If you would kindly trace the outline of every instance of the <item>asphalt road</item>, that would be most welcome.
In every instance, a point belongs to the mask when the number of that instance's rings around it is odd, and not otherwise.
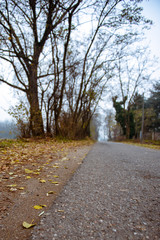
[[[34,228],[31,240],[61,240],[65,239],[70,240],[88,240],[92,239],[99,240],[106,240],[110,239],[123,240],[129,239],[142,240],[150,239],[151,240],[156,240],[160,239],[160,151],[130,145],[115,143],[96,143],[93,147],[82,164],[72,178],[64,188],[61,194],[56,200],[49,211],[43,216],[39,225]]]

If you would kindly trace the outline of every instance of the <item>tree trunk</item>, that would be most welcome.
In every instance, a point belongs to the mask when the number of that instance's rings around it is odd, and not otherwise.
[[[29,85],[28,98],[30,105],[30,123],[32,135],[33,137],[42,136],[42,137],[44,136],[44,132],[43,123],[42,115],[41,111],[39,107],[38,94],[37,76],[37,68],[36,66],[32,66],[31,73],[29,79]]]
[[[59,113],[58,115],[56,109],[55,112],[54,117],[55,117],[54,121],[55,123],[55,127],[54,132],[55,136],[59,136],[60,135],[60,131],[58,121],[59,123],[58,119],[59,121]]]
[[[52,133],[51,135],[51,125],[49,119],[49,110],[46,110],[46,135],[49,137],[51,137]]]

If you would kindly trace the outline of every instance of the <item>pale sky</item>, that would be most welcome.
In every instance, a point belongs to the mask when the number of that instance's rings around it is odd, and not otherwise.
[[[154,55],[160,58],[160,0],[144,0],[141,4],[144,9],[143,12],[144,16],[152,20],[153,20],[154,24],[151,29],[151,30],[148,31],[146,35],[146,40],[148,44],[149,42],[149,47],[153,55]],[[7,114],[7,112],[8,108],[16,103],[16,100],[13,95],[13,90],[3,84],[0,84],[0,121],[8,120],[12,118]]]
[[[153,54],[160,58],[160,0],[144,0],[141,4],[144,10],[143,11],[144,16],[152,20],[153,21],[153,25],[150,30],[146,33],[147,41],[150,42],[149,46]]]

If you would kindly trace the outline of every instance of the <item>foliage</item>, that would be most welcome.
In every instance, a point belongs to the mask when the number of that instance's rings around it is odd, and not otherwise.
[[[154,114],[152,114],[152,124],[150,124],[150,128],[155,131],[160,132],[160,83],[157,83],[153,85],[153,89],[149,92],[151,92],[151,94],[149,98],[146,102],[147,107],[148,107],[152,109],[152,113],[154,110]]]
[[[113,98],[112,97],[113,103],[113,105],[116,111],[116,115],[115,118],[116,120],[120,125],[123,131],[123,135],[131,139],[135,134],[135,129],[134,116],[132,110],[128,107],[127,111],[122,105],[125,103],[123,102],[118,102],[117,100],[117,96]],[[128,98],[125,98],[125,102],[127,99]]]
[[[144,99],[143,101],[143,96],[137,93],[134,98],[132,104],[132,108],[134,113],[136,132],[136,138],[139,137],[140,131],[141,131],[142,119],[142,110],[143,102],[144,100],[144,133],[154,132],[155,133],[160,131],[160,94],[159,83],[155,84],[157,85],[153,85],[153,89],[150,91],[151,93],[150,97],[146,99]]]
[[[14,106],[16,107],[10,107],[9,111],[8,111],[11,116],[15,119],[16,119],[17,129],[18,130],[17,135],[20,135],[17,137],[26,138],[27,138],[31,136],[30,121],[29,112],[26,106],[23,102],[19,102],[21,103],[17,105]]]
[[[1,3],[0,18],[0,25],[1,31],[0,38],[1,42],[0,51],[0,57],[3,62],[8,64],[13,71],[7,79],[5,75],[0,77],[0,81],[19,91],[24,93],[29,104],[29,122],[28,126],[32,136],[45,136],[45,131],[48,136],[62,135],[68,137],[83,137],[90,134],[90,130],[89,126],[102,94],[108,83],[113,77],[113,70],[118,59],[120,59],[118,52],[126,46],[131,46],[138,38],[138,34],[137,27],[142,28],[148,27],[152,23],[141,15],[142,10],[138,5],[139,1],[102,1],[86,0],[52,1],[48,0],[44,1],[31,1],[7,0]],[[85,21],[91,23],[92,27],[86,33],[87,23],[84,24]],[[25,128],[23,120],[20,124]]]
[[[125,119],[126,115],[125,115],[126,113],[125,108],[124,110],[122,106],[123,102],[117,102],[117,97],[113,97],[115,98],[112,98],[113,102],[113,105],[116,111],[116,115],[115,118],[116,120],[120,125],[123,131],[123,135],[126,135],[126,123]]]

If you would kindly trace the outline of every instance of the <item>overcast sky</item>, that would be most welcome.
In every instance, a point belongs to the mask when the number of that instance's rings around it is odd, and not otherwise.
[[[146,39],[149,44],[149,47],[152,53],[160,59],[160,46],[159,48],[160,40],[160,0],[144,0],[142,4],[141,4],[144,9],[143,12],[144,16],[154,21],[152,22],[154,23],[151,29],[151,30],[148,31],[146,35]],[[12,118],[7,114],[7,112],[8,108],[16,103],[16,99],[15,99],[13,94],[13,90],[3,84],[0,84],[0,121],[8,120]]]
[[[145,16],[150,19],[153,20],[153,25],[151,29],[151,30],[148,31],[146,35],[148,43],[149,41],[150,43],[150,47],[152,51],[152,53],[159,57],[160,59],[160,46],[159,48],[160,40],[160,0],[144,0],[142,4],[141,5],[143,6],[144,10],[143,9],[144,16]]]

